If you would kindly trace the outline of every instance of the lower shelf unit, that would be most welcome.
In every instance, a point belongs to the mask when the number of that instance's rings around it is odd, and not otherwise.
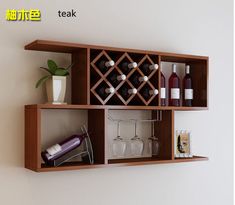
[[[174,109],[171,107],[145,106],[106,106],[84,105],[62,105],[41,104],[37,105],[25,105],[25,168],[38,172],[73,170],[93,168],[124,166],[131,166],[153,164],[161,164],[187,162],[208,160],[207,157],[194,156],[193,158],[174,158],[174,110],[183,110],[186,108],[180,107]],[[42,117],[45,110],[51,110],[58,112],[61,110],[71,110],[85,111],[88,129],[93,147],[94,155],[94,164],[85,164],[82,162],[69,162],[57,167],[51,167],[44,164],[41,159],[41,152],[43,148],[42,144],[45,137],[42,128],[44,117]],[[149,112],[150,116],[154,119],[157,111],[162,111],[162,121],[155,122],[155,133],[159,138],[159,143],[162,145],[157,159],[155,156],[149,157],[134,158],[116,159],[112,159],[107,152],[108,125],[108,111],[125,110],[135,110]],[[46,125],[46,129],[51,126],[48,122]],[[191,110],[195,110],[195,106],[194,108]],[[185,109],[189,110],[190,108]]]

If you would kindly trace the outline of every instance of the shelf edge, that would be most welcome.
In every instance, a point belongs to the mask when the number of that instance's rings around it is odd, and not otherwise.
[[[194,158],[184,159],[165,160],[161,160],[141,162],[128,162],[122,163],[104,164],[87,165],[71,166],[53,167],[46,167],[37,169],[36,172],[43,172],[62,171],[70,171],[84,169],[104,168],[120,167],[129,166],[137,166],[146,165],[163,164],[182,163],[192,162],[205,161],[209,160],[209,158],[208,157],[194,156]]]
[[[25,108],[28,109],[99,109],[118,110],[165,110],[184,111],[195,111],[208,110],[208,107],[180,107],[162,106],[134,106],[110,105],[86,105],[68,104],[64,105],[46,104],[32,104],[30,105],[25,105]]]
[[[198,60],[208,60],[210,56],[206,56],[187,54],[176,53],[157,51],[153,50],[137,49],[124,48],[114,47],[99,45],[82,44],[78,43],[66,42],[54,41],[38,39],[24,46],[25,50],[29,50],[46,51],[57,52],[72,53],[72,50],[77,50],[82,48],[99,49],[103,49],[117,51],[136,52],[143,53],[147,53],[159,55],[164,56],[169,56],[181,58],[186,58]],[[49,49],[49,50],[40,48],[40,46],[49,46],[61,47],[61,48],[65,47],[68,48],[63,50],[58,49],[58,50]]]

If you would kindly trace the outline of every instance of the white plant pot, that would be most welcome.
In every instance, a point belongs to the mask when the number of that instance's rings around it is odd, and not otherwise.
[[[66,76],[52,76],[51,78],[46,81],[46,88],[48,100],[48,103],[57,104],[67,104],[63,101],[65,100],[66,84]]]

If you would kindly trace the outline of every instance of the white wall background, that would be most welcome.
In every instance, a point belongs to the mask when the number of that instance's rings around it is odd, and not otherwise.
[[[126,204],[130,205],[155,204],[170,205],[174,204],[189,205],[231,205],[232,201],[233,161],[232,162],[233,122],[232,112],[233,106],[233,91],[232,87],[233,77],[232,47],[233,43],[233,0],[180,0],[176,1],[164,0],[124,0],[78,1],[74,0],[62,1],[12,1],[2,0],[0,11],[0,52],[1,56],[0,67],[1,71],[0,86],[0,204],[11,205],[38,205],[45,204],[68,205],[77,204],[90,205],[94,204],[115,205]],[[157,50],[210,56],[210,107],[209,111],[176,113],[176,129],[190,129],[193,133],[195,148],[199,154],[209,156],[210,161],[181,164],[158,165],[74,171],[41,174],[32,172],[23,168],[24,162],[24,130],[23,105],[28,104],[45,102],[45,93],[43,89],[34,89],[35,81],[42,75],[38,67],[45,64],[47,58],[53,58],[66,65],[69,61],[68,55],[58,55],[42,52],[24,51],[24,45],[36,39],[58,40],[102,45]],[[37,8],[42,11],[42,21],[37,23],[23,22],[6,22],[4,18],[6,9]],[[79,18],[73,19],[63,19],[57,17],[57,10],[68,10],[73,8],[79,12]]]

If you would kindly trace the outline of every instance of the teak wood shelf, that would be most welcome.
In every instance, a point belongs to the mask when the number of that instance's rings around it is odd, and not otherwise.
[[[208,62],[209,58],[205,56],[199,56],[151,51],[108,47],[69,43],[41,40],[37,40],[25,46],[26,50],[48,51],[52,52],[71,53],[71,57],[73,64],[71,75],[72,82],[71,99],[73,104],[63,105],[39,104],[25,106],[25,167],[38,172],[49,171],[70,170],[101,167],[126,166],[149,164],[172,163],[208,160],[204,157],[194,156],[193,158],[179,159],[174,158],[174,111],[203,110],[208,109]],[[95,164],[91,165],[82,163],[68,163],[62,166],[56,167],[49,167],[41,163],[41,111],[44,109],[59,109],[82,110],[87,110],[88,116],[88,130],[91,134],[91,139],[94,151]],[[156,110],[161,110],[163,118],[162,122],[156,122],[155,131],[158,135],[161,146],[160,152],[158,157],[118,159],[109,159],[106,154],[107,122],[107,114],[109,110],[146,110],[151,111],[153,119]],[[144,88],[156,89],[160,92],[160,83],[161,62],[170,62],[187,63],[191,68],[191,72],[194,85],[194,99],[192,107],[181,107],[160,106],[160,93],[159,94],[148,99],[144,98],[141,93]],[[149,82],[143,82],[137,87],[138,95],[133,95],[126,99],[121,95],[120,88],[125,85],[130,88],[134,88],[131,77],[133,73],[140,76],[146,75],[142,71],[141,67],[144,62],[159,64],[159,69],[148,74]],[[121,74],[123,72],[119,64],[124,61],[133,62],[137,62],[137,67],[127,74],[127,79],[116,86],[111,83],[109,76],[113,73]],[[101,60],[115,60],[115,65],[106,72],[101,72],[98,68],[97,63]],[[115,88],[115,92],[103,98],[97,93],[97,89],[102,85]]]

